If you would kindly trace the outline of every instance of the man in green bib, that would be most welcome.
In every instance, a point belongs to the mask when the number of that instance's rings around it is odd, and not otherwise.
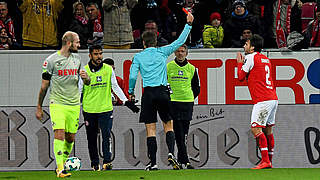
[[[101,130],[102,136],[103,165],[103,170],[112,170],[110,144],[110,138],[113,121],[113,112],[112,95],[112,91],[117,95],[124,104],[126,106],[134,112],[137,113],[139,112],[139,108],[135,104],[135,102],[128,100],[122,90],[117,83],[116,77],[112,67],[109,65],[102,63],[103,57],[102,47],[99,45],[94,45],[89,48],[89,56],[90,60],[88,64],[84,67],[90,79],[91,79],[90,84],[84,84],[82,90],[83,96],[82,105],[88,143],[89,155],[90,157],[92,170],[97,171],[101,170],[100,169],[98,151],[97,144],[97,140],[99,129]]]
[[[194,100],[199,94],[200,92],[199,80],[197,72],[194,66],[188,62],[186,58],[188,51],[187,46],[184,44],[175,51],[176,58],[172,61],[167,64],[168,83],[170,84],[172,92],[170,96],[171,100],[171,115],[173,119],[173,127],[175,134],[176,141],[178,149],[178,153],[177,158],[182,167],[180,168],[195,169],[190,163],[187,153],[185,140],[188,134],[190,122],[192,119]]]
[[[78,129],[79,116],[80,112],[80,95],[78,87],[79,75],[85,84],[89,84],[90,80],[87,74],[84,70],[80,70],[81,65],[80,57],[77,53],[80,46],[79,36],[75,32],[67,31],[62,38],[62,48],[58,51],[46,58],[43,64],[42,82],[38,98],[38,102],[36,114],[37,119],[42,120],[43,114],[42,105],[49,86],[51,86],[50,93],[50,116],[52,123],[52,127],[54,131],[54,139],[53,144],[54,148],[54,152],[57,168],[56,170],[57,176],[62,178],[72,176],[64,170],[64,164],[72,149],[74,143],[75,135]]]

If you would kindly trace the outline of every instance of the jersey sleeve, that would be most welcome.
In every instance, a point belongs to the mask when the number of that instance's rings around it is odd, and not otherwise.
[[[244,63],[242,67],[242,70],[246,72],[247,73],[249,73],[252,69],[254,65],[254,56],[250,55],[246,55],[245,58]]]
[[[128,100],[122,90],[119,86],[117,82],[115,74],[113,70],[112,69],[111,83],[113,92],[119,97],[122,102],[124,102]]]
[[[181,46],[183,45],[188,37],[189,34],[192,28],[192,26],[191,26],[187,24],[186,24],[182,32],[178,38],[178,39],[171,43],[171,44],[164,46],[160,47],[159,50],[163,52],[166,56],[169,56]]]
[[[137,59],[135,56],[132,61],[131,67],[130,68],[129,83],[129,87],[128,92],[129,94],[133,94],[134,92],[135,87],[137,78],[139,71],[139,62],[138,64]]]
[[[51,76],[53,73],[53,66],[54,68],[52,61],[49,61],[47,58],[43,63],[42,69],[42,73],[49,73]]]

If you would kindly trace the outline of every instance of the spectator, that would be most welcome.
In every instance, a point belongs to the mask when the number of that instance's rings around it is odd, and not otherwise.
[[[160,16],[161,24],[163,25],[161,30],[160,31],[164,38],[170,43],[174,41],[177,37],[176,31],[177,27],[176,28],[177,20],[176,15],[174,14],[168,6],[169,4],[168,0],[162,0],[162,1],[159,8],[160,12]]]
[[[263,33],[263,28],[259,20],[256,16],[251,15],[246,8],[246,7],[245,3],[241,0],[238,0],[234,1],[233,6],[232,6],[234,10],[232,13],[232,17],[227,20],[224,24],[223,29],[224,27],[224,45],[222,46],[229,48],[241,47],[240,38],[242,35],[244,29],[250,27],[250,28],[253,32],[251,33],[262,35]]]
[[[273,27],[272,25],[273,37],[277,44],[278,48],[286,47],[287,43],[286,38],[291,32],[296,31],[299,33],[303,32],[302,31],[301,16],[301,10],[299,4],[301,5],[301,1],[291,0],[278,0],[274,2],[273,11]]]
[[[261,1],[253,0],[245,0],[245,2],[247,9],[251,14],[255,16],[261,20],[263,13],[262,7],[263,5],[263,1],[259,0]]]
[[[89,45],[96,45],[94,44],[102,45],[102,41],[104,33],[103,32],[101,18],[101,13],[97,4],[95,3],[89,3],[87,6],[86,10],[89,17],[89,28],[91,29],[92,35],[88,40],[87,42]]]
[[[200,2],[199,0],[200,6],[200,24],[203,25],[212,23],[208,21],[210,20],[211,11],[212,12],[219,12],[219,13],[221,16],[221,21],[224,22],[229,18],[231,17],[232,8],[232,4],[233,0],[201,0]]]
[[[146,31],[155,32],[153,33],[157,34],[157,46],[160,47],[168,44],[168,41],[161,36],[161,33],[158,32],[158,28],[156,22],[152,20],[148,20],[145,24],[145,26],[144,30]],[[136,40],[135,40],[134,44],[131,45],[131,49],[143,49],[143,45],[141,37]]]
[[[55,49],[58,47],[57,32],[57,23],[58,15],[63,8],[62,0],[24,0],[22,4],[19,7],[23,17],[23,29],[22,40],[24,48],[39,49]]]
[[[12,42],[10,38],[8,37],[7,30],[5,28],[1,28],[0,31],[0,50],[5,50],[9,49],[12,44]]]
[[[1,32],[2,39],[4,35],[2,33],[6,33],[5,37],[10,45],[10,46],[14,43],[16,43],[16,41],[14,29],[14,24],[12,20],[8,15],[8,7],[6,2],[0,2],[0,28],[2,32]],[[5,32],[1,29],[4,28],[5,28]]]
[[[245,28],[243,31],[242,35],[240,39],[242,40],[240,40],[241,42],[241,46],[245,45],[246,41],[250,39],[252,36],[253,35],[251,29],[249,28]]]
[[[270,1],[271,0],[267,0],[263,1],[263,8],[264,8],[262,20],[261,22],[264,26],[264,31],[263,38],[269,41],[264,41],[264,47],[267,48],[276,48],[277,46],[276,42],[274,38],[272,30],[273,20],[273,6],[274,0]]]
[[[88,18],[86,14],[84,4],[81,2],[75,2],[73,5],[73,18],[71,23],[69,27],[69,31],[70,30],[77,33],[79,35],[80,41],[80,47],[81,49],[85,49],[88,48],[87,43],[89,36],[90,38],[90,33],[88,23]]]
[[[221,25],[221,15],[217,12],[215,12],[211,14],[210,19],[211,25],[205,25],[204,28],[203,36],[204,48],[210,48],[221,47],[223,42],[224,35],[224,31],[222,26]]]
[[[200,2],[196,0],[176,1],[176,4],[173,0],[172,2],[169,0],[168,5],[176,16],[177,20],[177,27],[176,32],[177,30],[177,36],[181,33],[183,29],[186,22],[185,16],[185,12],[183,12],[182,7],[183,7],[194,15],[194,21],[192,27],[191,33],[186,42],[187,45],[192,48],[198,48],[203,46],[201,42],[202,42],[201,36],[203,27],[202,29],[200,22]]]
[[[320,33],[319,28],[320,12],[320,8],[317,8],[317,12],[316,10],[314,21],[313,19],[308,25],[307,28],[304,33],[304,35],[306,39],[307,42],[306,43],[311,47],[320,47]]]
[[[19,8],[19,5],[23,2],[20,0],[16,1],[8,0],[0,0],[7,3],[8,13],[8,17],[9,15],[12,21],[13,19],[14,29],[14,33],[16,41],[14,44],[14,48],[21,48],[22,30],[23,28],[22,14]]]
[[[125,84],[122,78],[118,76],[116,76],[116,79],[119,86],[127,98],[129,97],[129,95],[127,91],[128,89],[125,90]],[[112,101],[115,106],[123,105],[123,103],[117,95],[112,91],[113,99]],[[103,63],[110,65],[113,69],[114,72],[115,70],[114,60],[110,58],[107,58],[103,60]]]
[[[104,48],[109,49],[130,49],[130,45],[135,41],[133,41],[132,26],[131,28],[130,13],[131,9],[137,4],[138,0],[120,0],[116,1],[110,0],[102,0],[102,6],[104,10],[104,37],[103,42]]]
[[[162,4],[161,0],[139,0],[138,2],[132,10],[131,13],[131,23],[134,30],[134,31],[138,31],[142,34],[144,27],[146,21],[151,20],[155,21],[158,27],[158,31],[161,33],[163,33],[164,26],[162,21],[161,20],[160,7]]]

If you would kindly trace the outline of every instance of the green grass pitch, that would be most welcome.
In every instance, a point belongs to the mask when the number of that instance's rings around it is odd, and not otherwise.
[[[85,180],[89,179],[98,180],[112,180],[110,179],[119,180],[252,180],[315,180],[320,180],[320,168],[274,168],[272,169],[255,170],[247,169],[207,169],[185,170],[168,170],[150,171],[150,172],[142,170],[118,170],[94,172],[95,171],[74,171],[69,179]],[[15,180],[36,180],[40,179],[47,180],[56,179],[54,171],[17,171],[5,172],[1,171],[0,174],[0,179]]]

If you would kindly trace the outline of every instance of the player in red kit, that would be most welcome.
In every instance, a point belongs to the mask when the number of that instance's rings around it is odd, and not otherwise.
[[[271,64],[269,59],[264,55],[260,53],[263,46],[263,38],[260,36],[255,34],[250,39],[246,41],[245,46],[244,44],[245,58],[239,51],[237,54],[238,78],[241,82],[247,78],[248,86],[254,104],[251,117],[251,129],[254,136],[259,144],[260,149],[262,158],[261,162],[257,166],[251,169],[257,169],[272,168],[272,160],[274,145],[274,137],[272,132],[272,128],[275,124],[275,117],[278,104],[278,100],[275,89],[273,81],[271,75]]]

